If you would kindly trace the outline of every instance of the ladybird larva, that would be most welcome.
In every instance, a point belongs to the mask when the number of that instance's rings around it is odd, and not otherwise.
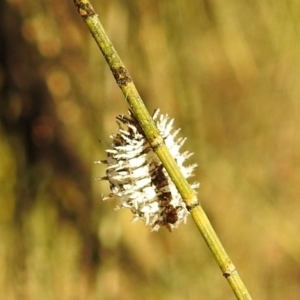
[[[129,111],[129,116],[120,115],[116,118],[119,129],[117,133],[110,136],[112,140],[110,147],[106,150],[107,156],[106,160],[96,162],[107,164],[106,171],[106,176],[99,179],[108,180],[110,185],[111,193],[102,200],[107,200],[113,198],[118,198],[120,202],[116,209],[125,208],[129,208],[132,212],[134,221],[139,220],[145,223],[145,225],[151,227],[152,231],[157,231],[162,225],[171,231],[178,226],[181,222],[185,223],[189,213],[184,202],[165,169],[144,135],[138,123],[134,117],[131,111]],[[182,164],[193,154],[187,151],[180,154],[180,150],[186,139],[176,137],[180,129],[173,131],[173,125],[174,119],[169,119],[168,115],[160,114],[157,109],[152,116],[163,139],[171,154],[177,163],[185,178],[191,177],[196,166],[195,164],[186,167]],[[200,185],[197,183],[192,183],[192,188],[196,189]]]

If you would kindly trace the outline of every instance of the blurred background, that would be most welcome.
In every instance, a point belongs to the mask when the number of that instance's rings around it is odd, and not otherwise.
[[[126,113],[128,107],[95,43],[71,1],[50,0],[0,0],[0,158],[0,299],[167,299],[236,299],[191,219],[170,234],[165,228],[154,234],[140,223],[132,223],[131,213],[125,210],[115,211],[116,201],[101,201],[109,192],[108,183],[94,180],[105,175],[105,166],[94,165],[94,161],[105,158],[105,150],[110,142],[109,135],[117,131],[115,116]],[[175,118],[175,127],[182,127],[181,136],[189,137],[184,148],[195,153],[189,163],[199,163],[193,180],[200,181],[199,198],[215,229],[254,299],[300,299],[300,221],[300,141],[299,137],[300,53],[300,2],[295,0],[279,1],[257,0],[252,1],[180,0],[167,1],[149,0],[99,0],[92,2],[107,32],[131,74],[150,112],[157,108]]]

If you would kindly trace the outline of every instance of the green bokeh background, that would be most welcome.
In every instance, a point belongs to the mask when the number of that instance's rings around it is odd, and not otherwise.
[[[104,166],[94,165],[93,161],[105,158],[105,150],[110,142],[109,135],[117,130],[115,116],[126,112],[128,108],[105,62],[71,1],[23,0],[0,1],[0,119],[0,299],[99,299],[103,300],[124,299],[234,299],[232,292],[191,219],[171,234],[166,229],[153,234],[140,223],[131,223],[132,215],[125,210],[115,212],[116,202],[103,202],[101,198],[109,193],[108,183],[94,180],[105,175]],[[149,110],[157,108],[175,118],[175,127],[182,127],[181,135],[188,137],[185,148],[196,153],[189,161],[199,163],[194,180],[201,182],[199,198],[218,234],[254,299],[300,299],[300,220],[300,141],[299,137],[300,55],[300,2],[295,0],[280,1],[152,0],[97,0],[93,5],[116,48],[129,70]]]

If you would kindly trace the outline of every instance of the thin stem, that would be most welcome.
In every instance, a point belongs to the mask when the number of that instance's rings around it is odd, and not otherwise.
[[[145,106],[127,70],[105,32],[96,13],[88,0],[73,0],[80,14],[90,31],[106,60],[118,85],[122,91],[134,115],[153,149],[159,158],[182,197],[196,224],[222,271],[223,275],[228,281],[237,299],[250,300],[251,298],[236,269],[226,252],[201,206],[198,201],[195,193],[187,181],[184,177],[165,144],[153,120]]]

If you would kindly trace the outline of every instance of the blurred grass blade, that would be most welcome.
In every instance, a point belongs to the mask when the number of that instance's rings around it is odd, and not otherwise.
[[[184,177],[165,144],[152,118],[146,108],[128,72],[107,36],[102,26],[98,17],[89,1],[85,0],[74,0],[74,3],[77,8],[80,15],[86,24],[103,54],[107,62],[118,85],[122,91],[134,115],[153,149],[161,161],[185,202],[185,203],[202,235],[213,254],[224,276],[228,281],[237,299],[250,300],[251,298],[236,269],[226,252],[210,223],[205,213],[199,203],[193,190]]]

